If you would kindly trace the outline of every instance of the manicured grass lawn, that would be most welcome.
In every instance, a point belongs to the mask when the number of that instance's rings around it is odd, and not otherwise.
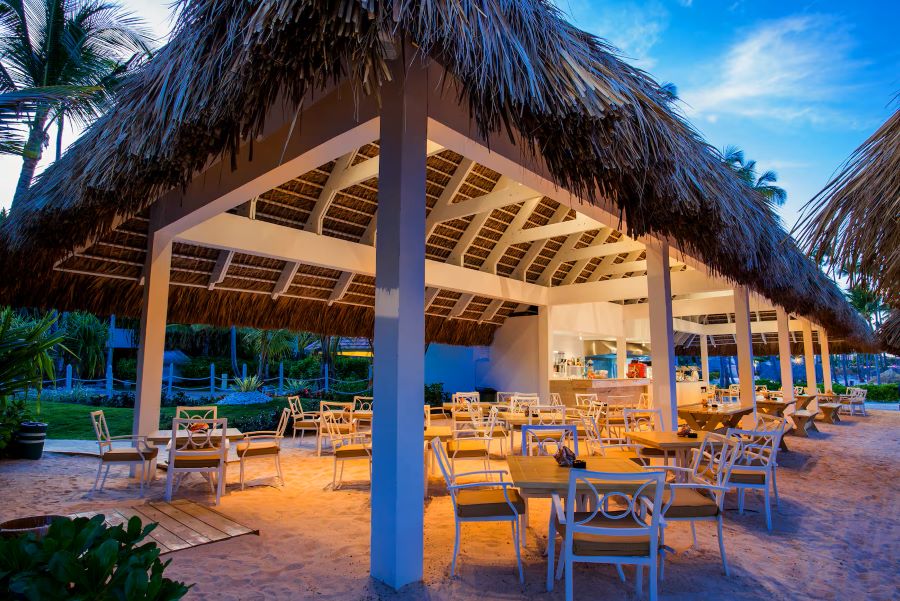
[[[89,415],[94,410],[103,409],[111,436],[131,434],[133,418],[133,408],[98,407],[78,404],[43,401],[41,405],[41,412],[38,417],[33,401],[28,403],[33,417],[49,424],[47,437],[51,439],[81,439],[96,440]],[[253,416],[287,406],[286,402],[279,400],[264,404],[219,406],[218,416],[230,419]],[[170,424],[175,412],[175,407],[163,407],[161,411],[161,421]]]

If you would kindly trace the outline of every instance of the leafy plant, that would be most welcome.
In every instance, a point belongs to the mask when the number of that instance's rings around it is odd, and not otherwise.
[[[245,343],[253,349],[254,353],[258,355],[259,361],[257,375],[261,379],[268,366],[270,360],[277,361],[290,355],[294,352],[294,346],[296,339],[296,334],[286,329],[269,330],[253,329],[247,329],[242,332]]]
[[[103,374],[106,358],[106,349],[108,342],[108,324],[91,313],[83,312],[72,312],[65,318],[65,327],[66,345],[77,358],[80,375],[85,378],[93,378]]]
[[[249,376],[245,378],[234,378],[234,383],[231,388],[236,391],[241,392],[250,392],[257,391],[260,387],[262,383],[259,377],[254,375],[255,376]]]
[[[140,518],[132,517],[126,526],[106,527],[102,514],[92,518],[56,519],[44,537],[38,540],[32,535],[0,540],[0,597],[32,599],[110,599],[164,601],[180,599],[189,591],[189,586],[162,576],[171,560],[162,563],[159,559],[160,550],[154,541],[140,544],[157,525],[152,523],[142,527]]]
[[[45,376],[53,379],[54,373],[50,351],[64,339],[61,333],[50,333],[51,328],[58,318],[55,314],[48,314],[37,321],[18,320],[11,309],[7,308],[0,315],[0,410],[6,406],[7,398],[15,394],[34,388],[40,393]]]
[[[7,403],[0,411],[0,456],[4,456],[8,453],[9,445],[18,430],[22,422],[27,421],[31,418],[30,414],[26,408],[24,400],[18,399]]]
[[[437,407],[443,405],[441,403],[450,402],[451,396],[449,392],[444,391],[444,387],[443,383],[437,382],[430,384],[426,384],[424,388],[424,397],[425,403],[433,407]]]

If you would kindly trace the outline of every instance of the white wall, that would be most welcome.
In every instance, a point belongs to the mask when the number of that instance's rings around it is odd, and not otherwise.
[[[479,367],[480,376],[478,386],[494,388],[499,391],[514,391],[527,392],[540,390],[539,366],[538,355],[539,343],[538,316],[511,317],[496,331],[493,343],[489,350],[490,358],[482,372]]]
[[[476,356],[478,349],[472,347],[456,346],[432,343],[429,346],[425,356],[425,384],[440,382],[444,384],[444,390],[449,392],[470,391],[474,390],[476,386]]]
[[[605,336],[614,337],[629,334],[624,330],[623,306],[607,302],[587,303],[556,306],[552,307],[550,328],[552,332],[559,334],[563,333],[575,335],[577,341],[578,334],[584,334],[590,336]],[[576,355],[581,355],[584,349],[579,349]]]
[[[584,344],[578,336],[569,334],[554,333],[551,348],[555,352],[563,352],[567,358],[584,356]]]

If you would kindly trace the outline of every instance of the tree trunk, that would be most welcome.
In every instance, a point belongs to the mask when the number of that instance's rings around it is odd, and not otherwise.
[[[236,326],[232,325],[230,329],[230,351],[233,375],[237,378],[240,373],[237,358],[237,337]]]
[[[29,135],[23,153],[23,163],[14,196],[12,206],[16,205],[30,187],[36,169],[41,159],[46,139],[45,126],[48,113],[48,109],[40,109],[36,115],[34,120],[29,127]]]
[[[56,145],[56,162],[61,158],[62,150],[62,146],[64,123],[64,114],[60,113],[58,120],[57,128]]]

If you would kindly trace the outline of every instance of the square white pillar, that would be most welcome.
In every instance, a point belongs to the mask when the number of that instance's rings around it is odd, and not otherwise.
[[[830,360],[830,354],[828,336],[826,331],[823,327],[818,330],[819,336],[819,342],[821,357],[823,376],[824,392],[832,392],[832,376]]]
[[[741,403],[747,405],[755,403],[755,384],[753,370],[753,353],[748,290],[742,285],[734,288],[735,326],[735,337],[737,349],[737,362]]]
[[[626,378],[627,374],[627,339],[623,336],[616,337],[616,361],[617,371],[616,378]]]
[[[151,230],[148,236],[148,249],[144,272],[144,282],[137,359],[136,395],[133,422],[133,435],[146,435],[159,428],[160,412],[168,297],[172,251],[172,239],[154,231],[153,210],[151,216]]]
[[[807,319],[802,319],[802,332],[804,353],[806,377],[807,381],[806,391],[808,395],[817,394],[815,363],[815,352],[812,334],[812,325]]]
[[[708,340],[708,335],[704,334],[700,335],[701,369],[701,379],[710,384],[709,369]]]
[[[538,381],[538,392],[543,402],[549,403],[550,395],[550,382],[552,366],[552,348],[551,317],[552,307],[548,306],[540,306],[538,312],[538,372],[539,376]]]
[[[776,313],[778,333],[778,343],[783,399],[787,402],[794,400],[793,386],[792,363],[790,340],[789,317],[786,311],[780,307],[776,307]]]
[[[676,386],[672,298],[668,243],[651,241],[646,249],[649,310],[649,320],[651,341],[652,381],[651,387],[653,408],[661,409],[665,430],[675,430],[677,425],[677,393]]]
[[[395,589],[422,579],[423,557],[424,418],[423,413],[425,318],[424,307],[426,144],[427,115],[425,71],[416,59],[408,69],[398,60],[393,63],[393,80],[381,89],[380,147],[374,341],[373,466],[371,501],[371,539],[370,562],[372,576]]]

